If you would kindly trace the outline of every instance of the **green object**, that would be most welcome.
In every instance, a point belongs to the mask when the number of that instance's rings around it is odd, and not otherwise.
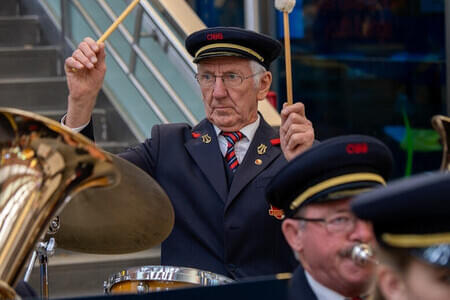
[[[437,151],[441,151],[442,147],[439,141],[440,137],[436,131],[429,129],[411,129],[408,117],[405,111],[403,109],[402,113],[406,131],[403,139],[400,144],[401,148],[405,150],[407,154],[406,163],[405,173],[405,177],[409,177],[412,173],[413,155],[414,151],[426,152]]]

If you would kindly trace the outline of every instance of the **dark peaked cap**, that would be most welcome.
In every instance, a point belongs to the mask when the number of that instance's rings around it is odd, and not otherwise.
[[[226,56],[234,56],[248,58],[256,61],[268,69],[272,61],[279,56],[282,46],[278,41],[269,36],[245,29],[234,27],[213,27],[194,32],[186,38],[185,45],[187,50],[194,58],[193,62],[196,63],[206,58]]]
[[[351,197],[375,186],[384,185],[390,174],[393,162],[390,150],[380,141],[373,137],[361,135],[349,135],[329,139],[314,146],[290,162],[271,180],[266,189],[266,197],[270,204],[283,210],[286,217],[292,216],[302,207],[311,203],[330,201]]]
[[[450,173],[435,172],[435,173],[422,174],[392,182],[386,187],[379,188],[354,198],[351,203],[352,210],[360,218],[372,222],[376,238],[381,245],[389,247],[409,249],[412,254],[430,263],[450,268]]]

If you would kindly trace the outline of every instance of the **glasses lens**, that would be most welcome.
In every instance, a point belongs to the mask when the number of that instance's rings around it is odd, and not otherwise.
[[[355,221],[355,217],[349,214],[340,214],[331,217],[326,221],[327,227],[327,229],[331,232],[349,232],[353,230],[354,229]]]
[[[241,84],[243,80],[241,76],[237,74],[233,73],[227,73],[222,76],[222,77],[224,84],[228,87],[235,87]]]

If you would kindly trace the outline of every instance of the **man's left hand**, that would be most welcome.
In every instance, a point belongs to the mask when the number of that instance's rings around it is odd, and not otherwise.
[[[281,144],[281,148],[286,159],[289,161],[291,160],[311,147],[315,139],[314,130],[312,124],[306,117],[304,103],[298,102],[291,105],[284,104],[281,113],[280,140]]]

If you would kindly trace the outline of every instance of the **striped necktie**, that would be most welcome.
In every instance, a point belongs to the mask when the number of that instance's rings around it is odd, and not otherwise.
[[[239,165],[239,163],[236,157],[235,151],[234,148],[235,143],[241,139],[242,139],[243,135],[240,131],[236,131],[238,132],[223,132],[221,133],[225,138],[227,141],[227,151],[225,155],[225,159],[227,163],[230,170],[234,173]]]

